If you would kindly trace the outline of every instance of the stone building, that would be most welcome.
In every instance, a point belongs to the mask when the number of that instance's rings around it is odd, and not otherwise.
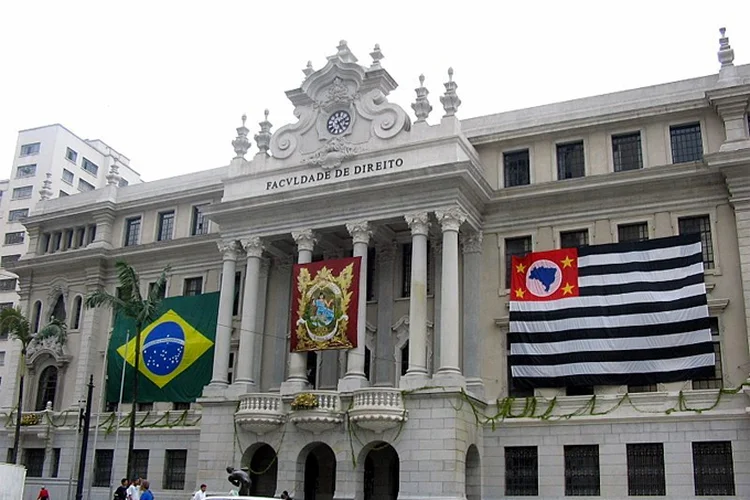
[[[161,499],[182,498],[204,481],[212,492],[227,492],[226,466],[248,466],[258,495],[275,495],[286,489],[296,498],[423,499],[595,496],[612,499],[648,494],[681,499],[704,495],[750,497],[750,448],[745,383],[750,365],[748,346],[750,307],[750,66],[733,66],[733,51],[722,30],[717,75],[464,120],[456,116],[461,103],[451,69],[437,106],[420,76],[412,116],[387,98],[397,84],[382,65],[383,53],[376,45],[369,64],[359,63],[343,40],[323,68],[305,67],[302,86],[287,92],[299,120],[273,131],[267,113],[255,134],[242,121],[233,144],[236,155],[228,166],[164,180],[120,187],[114,171],[108,186],[76,196],[42,201],[26,222],[30,251],[15,266],[21,285],[21,302],[36,324],[63,307],[70,327],[67,344],[38,346],[29,357],[27,407],[42,402],[22,430],[23,459],[29,469],[29,490],[42,482],[58,497],[65,495],[74,466],[76,410],[90,373],[100,381],[112,314],[80,307],[83,295],[99,286],[115,291],[114,261],[124,258],[142,273],[144,292],[166,263],[172,266],[167,296],[221,291],[212,380],[197,403],[138,405],[137,463]],[[717,364],[713,378],[650,386],[601,386],[523,390],[508,377],[507,355],[509,263],[512,256],[536,250],[662,237],[689,232],[700,232]],[[292,264],[350,255],[363,258],[357,348],[346,352],[288,353]],[[92,498],[102,496],[125,472],[126,433],[116,433],[117,409],[97,399],[99,432],[90,452]],[[95,225],[94,239],[65,248],[50,247],[50,240]],[[320,404],[316,410],[292,410],[296,394],[315,393]],[[12,446],[12,426],[0,430],[0,442]],[[5,398],[6,416],[14,404]]]

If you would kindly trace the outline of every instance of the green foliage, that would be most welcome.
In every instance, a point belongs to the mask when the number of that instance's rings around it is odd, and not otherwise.
[[[65,344],[67,337],[67,325],[62,321],[54,318],[37,333],[32,332],[31,324],[28,318],[26,318],[19,308],[8,308],[0,311],[0,333],[7,335],[14,339],[19,340],[22,344],[22,354],[25,354],[30,344],[35,340],[42,340],[48,338],[56,338],[60,344]]]

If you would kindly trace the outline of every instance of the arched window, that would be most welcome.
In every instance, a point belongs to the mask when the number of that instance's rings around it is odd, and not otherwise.
[[[76,330],[80,328],[81,317],[82,313],[82,296],[76,296],[74,300],[73,309],[73,320],[72,329]]]
[[[55,404],[55,400],[58,377],[58,369],[54,366],[49,366],[41,372],[38,383],[36,403],[35,411],[41,411],[45,409],[47,402],[52,402],[53,406]]]
[[[36,333],[39,331],[40,319],[41,319],[42,305],[41,301],[35,301],[32,311],[32,333]]]
[[[50,319],[54,318],[60,321],[64,322],[66,319],[66,313],[64,300],[62,295],[58,296],[58,297],[53,309]]]

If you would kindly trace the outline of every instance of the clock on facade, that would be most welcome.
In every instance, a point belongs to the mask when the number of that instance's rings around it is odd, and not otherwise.
[[[346,131],[349,126],[351,122],[351,118],[348,112],[343,110],[340,110],[333,113],[328,119],[327,124],[327,128],[328,132],[334,135],[339,135]]]

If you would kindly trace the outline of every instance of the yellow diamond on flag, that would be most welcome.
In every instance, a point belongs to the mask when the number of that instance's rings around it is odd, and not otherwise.
[[[161,389],[181,373],[187,369],[213,346],[213,342],[207,338],[192,326],[173,310],[169,310],[142,330],[140,335],[141,349],[141,359],[139,365],[139,372]],[[121,346],[117,349],[118,354],[129,364],[134,367],[135,363],[135,347],[136,339],[132,338],[128,343]]]

